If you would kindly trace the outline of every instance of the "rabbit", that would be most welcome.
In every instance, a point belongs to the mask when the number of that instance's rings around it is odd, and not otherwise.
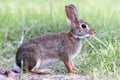
[[[90,37],[94,35],[96,31],[95,30],[90,24],[83,20],[78,18],[78,13],[76,7],[72,4],[70,4],[65,6],[65,9],[67,17],[70,21],[71,23],[71,27],[69,31],[67,32],[54,33],[44,34],[40,36],[33,38],[23,43],[18,49],[16,53],[16,64],[15,62],[13,70],[17,72],[20,72],[21,67],[23,64],[23,71],[27,71],[32,73],[41,74],[48,73],[52,73],[52,70],[44,70],[44,68],[56,63],[60,62],[61,60],[64,63],[66,68],[69,73],[76,73],[78,69],[74,64],[71,59],[78,55],[80,53],[82,46],[82,41],[85,37],[86,38]]]

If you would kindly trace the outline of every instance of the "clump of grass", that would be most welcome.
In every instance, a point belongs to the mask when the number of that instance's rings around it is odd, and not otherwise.
[[[98,48],[95,47],[91,42],[86,39],[86,42],[90,45],[93,50],[90,51],[92,51],[91,54],[88,54],[84,53],[86,54],[81,54],[81,55],[80,59],[82,63],[81,62],[80,68],[81,68],[80,72],[85,73],[85,74],[88,73],[87,71],[91,70],[90,71],[92,72],[89,72],[89,73],[93,75],[94,78],[96,78],[100,76],[100,75],[105,77],[105,75],[109,75],[107,76],[111,75],[112,72],[113,77],[115,77],[119,78],[119,76],[118,76],[120,72],[118,69],[118,67],[120,64],[118,60],[120,60],[119,58],[120,56],[118,52],[120,51],[118,48],[120,47],[120,46],[119,44],[116,48],[115,45],[120,43],[118,42],[114,43],[114,45],[111,41],[109,44],[106,44],[102,41],[96,37],[93,38],[98,42],[100,43],[98,45],[102,44],[102,47]]]

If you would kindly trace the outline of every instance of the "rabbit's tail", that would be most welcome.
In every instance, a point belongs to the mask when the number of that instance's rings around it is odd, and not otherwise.
[[[20,67],[15,63],[14,63],[12,71],[17,72],[15,73],[20,73]]]

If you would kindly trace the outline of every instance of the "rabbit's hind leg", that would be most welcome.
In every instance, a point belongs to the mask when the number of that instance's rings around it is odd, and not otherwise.
[[[41,69],[39,70],[40,65],[41,63],[40,59],[38,59],[36,64],[35,67],[33,67],[30,71],[31,73],[38,74],[53,74],[55,72],[53,70],[49,69]]]
[[[54,72],[54,71],[50,69],[46,69],[34,70],[33,69],[29,71],[32,73],[37,74],[53,74]]]

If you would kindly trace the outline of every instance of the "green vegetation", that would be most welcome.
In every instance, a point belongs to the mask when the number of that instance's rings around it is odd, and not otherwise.
[[[89,41],[85,40],[83,46],[81,54],[73,60],[79,65],[80,65],[79,72],[79,73],[87,75],[91,75],[95,77],[108,76],[112,74],[114,75],[112,75],[116,80],[120,79],[119,75],[120,73],[120,21],[120,0],[68,0],[18,0],[0,0],[0,65],[3,66],[10,66],[14,63],[15,53],[17,49],[22,42],[34,37],[38,36],[42,34],[51,32],[52,33],[57,33],[63,31],[68,31],[70,27],[70,23],[67,19],[64,8],[65,5],[72,3],[76,5],[78,10],[79,16],[80,18],[85,20],[91,24],[96,30],[96,37]],[[58,68],[54,69],[57,70]]]

